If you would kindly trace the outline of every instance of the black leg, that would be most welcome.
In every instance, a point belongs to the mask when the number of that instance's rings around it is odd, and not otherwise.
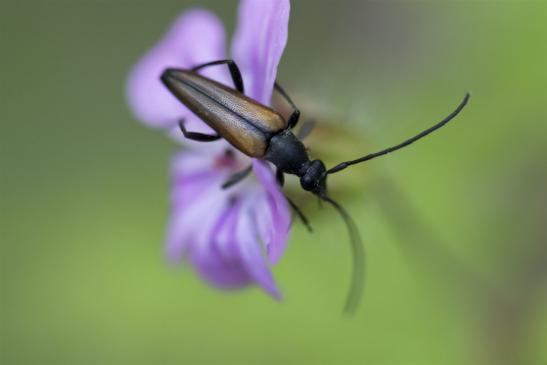
[[[314,231],[313,230],[308,219],[307,218],[301,210],[290,198],[286,197],[286,198],[289,203],[291,207],[299,217],[302,222],[310,233]]]
[[[237,172],[230,176],[227,181],[222,184],[222,189],[226,189],[236,184],[242,180],[249,175],[252,170],[252,165],[249,165],[248,167],[243,170]]]
[[[289,204],[299,217],[303,224],[305,225],[309,232],[313,231],[309,221],[302,211],[301,210],[290,198],[285,195],[285,197],[289,203]],[[283,187],[284,185],[284,175],[282,171],[278,169],[276,172],[276,179],[280,186]]]
[[[275,88],[279,93],[288,103],[293,109],[293,112],[289,118],[288,122],[287,123],[287,128],[292,129],[297,123],[300,116],[300,112],[299,110],[291,99],[281,86],[276,82],[274,85]]]
[[[209,142],[218,140],[222,137],[218,134],[214,135],[210,135],[196,132],[188,132],[185,127],[184,124],[184,120],[179,121],[179,126],[183,134],[187,139],[196,141],[205,142]]]
[[[276,179],[279,185],[282,187],[284,186],[285,179],[284,178],[284,173],[279,169],[277,169],[276,172]]]
[[[238,92],[244,93],[244,86],[242,76],[240,71],[237,65],[234,61],[230,59],[221,60],[210,62],[196,66],[192,68],[193,71],[197,71],[206,67],[225,64],[228,66],[235,88]]]
[[[309,120],[305,121],[300,129],[297,134],[297,137],[302,140],[303,139],[305,139],[311,132],[315,126],[316,123],[315,120]]]

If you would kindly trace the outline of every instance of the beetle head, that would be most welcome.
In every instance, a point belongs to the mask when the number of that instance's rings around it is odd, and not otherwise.
[[[326,193],[326,168],[322,161],[318,160],[313,160],[308,163],[304,168],[304,172],[300,177],[300,181],[301,187],[305,190],[321,196]]]

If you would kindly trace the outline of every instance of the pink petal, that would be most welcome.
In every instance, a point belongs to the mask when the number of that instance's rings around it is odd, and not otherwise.
[[[212,168],[214,155],[193,152],[188,151],[179,154],[174,158],[173,167],[172,210],[167,233],[167,257],[174,262],[179,261],[188,249],[193,244],[214,225],[221,213],[222,206],[226,204],[228,197],[226,193],[220,189],[221,184],[225,181],[229,173],[228,171],[216,170]]]
[[[173,182],[172,203],[173,207],[167,237],[167,255],[170,260],[177,262],[185,256],[203,279],[219,288],[232,289],[256,283],[272,296],[280,299],[280,294],[276,286],[261,245],[266,248],[271,261],[280,257],[286,245],[289,222],[289,212],[283,196],[269,167],[262,162],[256,167],[261,184],[248,180],[229,190],[222,190],[220,186],[234,170],[234,166],[221,168],[214,165],[218,155],[194,150],[178,154],[172,163]]]
[[[247,285],[253,282],[253,280],[242,261],[238,251],[233,249],[236,239],[235,232],[239,211],[239,205],[228,205],[217,221],[210,234],[208,244],[200,249],[193,250],[190,254],[190,260],[202,278],[219,288],[226,289],[236,289]]]
[[[269,105],[279,62],[287,41],[290,6],[289,0],[242,0],[240,3],[238,25],[234,38],[232,49],[233,58],[242,70],[247,95],[262,103]]]
[[[254,210],[254,202],[250,199],[246,199],[241,208],[238,217],[236,229],[236,241],[238,252],[243,264],[246,268],[249,274],[257,284],[261,286],[266,292],[275,298],[280,299],[281,295],[275,283],[274,279],[263,254],[260,243],[258,240],[258,233],[256,227],[256,221],[261,218],[260,213]]]
[[[261,217],[258,221],[258,227],[260,235],[264,243],[268,257],[271,263],[276,263],[282,256],[286,248],[291,219],[290,214],[290,210],[286,199],[277,181],[271,168],[265,162],[257,160],[253,160],[253,170],[262,185],[264,191],[257,203],[257,215]]]
[[[272,275],[268,267],[257,238],[256,229],[253,219],[253,195],[243,196],[233,204],[229,204],[223,209],[223,213],[218,218],[216,223],[203,239],[195,241],[190,248],[188,255],[190,261],[202,278],[217,287],[224,289],[237,289],[252,283],[258,284],[267,292],[276,298],[280,298],[280,294],[276,286]]]
[[[225,39],[223,25],[215,15],[205,10],[196,9],[186,12],[176,20],[162,40],[141,59],[130,73],[127,84],[127,96],[130,107],[137,117],[143,122],[153,127],[167,128],[176,126],[181,118],[187,119],[188,130],[211,130],[201,122],[168,91],[161,82],[159,78],[164,69],[168,67],[189,68],[201,63],[217,60],[225,58]],[[228,82],[226,70],[222,67],[218,66],[204,70],[204,74],[221,82]]]

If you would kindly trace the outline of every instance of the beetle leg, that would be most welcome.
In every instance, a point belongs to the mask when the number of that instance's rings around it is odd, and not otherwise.
[[[217,134],[215,135],[211,135],[195,132],[188,132],[185,127],[184,124],[184,120],[179,121],[179,126],[185,138],[196,141],[205,142],[209,142],[218,140],[223,137]]]
[[[249,165],[248,167],[243,170],[237,172],[230,176],[227,181],[222,184],[222,189],[226,189],[236,184],[242,180],[249,175],[249,174],[252,170],[252,165]]]
[[[284,174],[281,169],[277,169],[276,172],[276,179],[279,185],[282,187],[284,186],[285,179],[284,178]]]
[[[299,217],[302,222],[310,233],[313,231],[309,221],[302,211],[290,198],[285,195],[285,197],[291,207]],[[279,169],[277,169],[276,174],[276,179],[280,186],[283,187],[284,183],[284,173]]]
[[[286,197],[286,198],[289,203],[291,207],[299,217],[302,222],[310,233],[314,231],[313,230],[308,219],[301,210],[290,198]]]
[[[244,94],[244,86],[242,76],[238,66],[232,59],[227,59],[223,60],[220,60],[206,63],[193,67],[191,71],[197,71],[206,67],[225,64],[227,65],[233,81],[236,90]]]
[[[300,112],[299,110],[291,99],[282,87],[276,82],[275,81],[274,87],[279,93],[288,103],[293,109],[293,111],[288,120],[287,124],[287,128],[291,129],[296,125],[298,121],[300,116]]]
[[[298,139],[305,139],[311,132],[312,131],[316,124],[315,120],[306,120],[300,129],[297,134]]]

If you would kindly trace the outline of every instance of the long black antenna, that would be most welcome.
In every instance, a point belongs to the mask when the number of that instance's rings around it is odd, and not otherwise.
[[[382,156],[407,146],[431,133],[440,128],[449,122],[458,115],[465,106],[470,98],[470,94],[467,92],[464,98],[453,112],[441,121],[431,127],[427,129],[415,136],[399,144],[394,146],[375,153],[372,153],[358,159],[349,161],[343,162],[332,168],[327,171],[327,174],[330,174],[338,172],[352,165],[364,162],[373,159],[377,157]]]
[[[357,310],[362,295],[364,278],[364,265],[365,257],[363,244],[357,228],[353,220],[346,210],[338,203],[326,195],[322,195],[320,198],[328,202],[337,210],[344,220],[348,230],[350,238],[353,262],[351,282],[346,301],[344,311],[347,314],[352,314]]]

